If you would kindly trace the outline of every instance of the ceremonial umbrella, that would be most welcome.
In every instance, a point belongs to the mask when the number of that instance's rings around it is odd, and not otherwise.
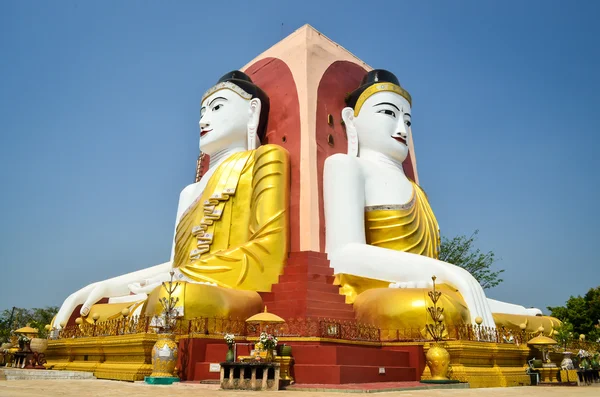
[[[547,346],[554,345],[558,344],[558,342],[551,338],[541,335],[534,338],[533,338],[526,343],[529,345],[534,345]]]
[[[38,333],[38,329],[33,328],[28,325],[25,327],[23,327],[14,331],[15,333],[19,333],[27,335],[37,335]]]
[[[253,315],[245,321],[250,324],[258,324],[261,332],[262,332],[264,324],[266,329],[271,324],[278,324],[285,323],[284,319],[272,313],[267,313],[267,308],[265,305],[264,312]]]
[[[546,350],[546,346],[556,345],[559,343],[558,342],[551,338],[541,335],[540,335],[528,341],[527,344],[530,345],[541,346],[542,354],[542,359],[544,360],[545,359],[547,363],[550,363],[550,359],[549,355]]]

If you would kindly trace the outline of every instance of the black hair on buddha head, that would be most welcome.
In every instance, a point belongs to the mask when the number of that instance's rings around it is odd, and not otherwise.
[[[261,109],[257,134],[261,142],[264,143],[270,107],[270,103],[268,95],[259,87],[253,83],[250,77],[241,71],[235,70],[224,75],[218,80],[217,84],[227,82],[234,84],[250,95],[252,99],[257,97],[261,102]]]
[[[350,93],[346,98],[346,102],[347,106],[354,108],[358,99],[363,92],[368,88],[374,84],[379,83],[391,83],[400,86],[399,80],[397,78],[394,74],[386,70],[380,69],[374,69],[376,70],[369,71],[363,78],[358,88]]]

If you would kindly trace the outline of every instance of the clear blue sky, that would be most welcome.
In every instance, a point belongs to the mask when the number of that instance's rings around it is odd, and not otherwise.
[[[512,1],[379,1],[375,2],[281,1],[228,2],[168,1],[4,1],[0,2],[0,292],[0,308],[59,305],[69,293],[89,283],[168,260],[179,191],[193,181],[198,145],[199,99],[224,72],[238,68],[307,22],[372,66],[393,71],[414,98],[413,122],[420,177],[445,235],[468,234],[480,228],[479,247],[497,252],[506,282],[489,292],[490,297],[545,309],[600,284],[600,268],[598,258],[600,111],[600,44],[600,2]]]

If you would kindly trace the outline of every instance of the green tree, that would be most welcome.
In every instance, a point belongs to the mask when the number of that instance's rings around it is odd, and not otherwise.
[[[4,342],[10,339],[11,332],[28,324],[39,331],[38,336],[44,338],[46,337],[47,333],[45,326],[50,323],[58,311],[59,308],[55,306],[48,306],[50,307],[28,309],[20,308],[16,308],[5,310],[0,314],[0,341]]]
[[[564,321],[559,327],[555,328],[556,333],[554,339],[558,342],[561,347],[562,345],[566,351],[568,343],[574,339],[573,327],[574,326],[567,321]]]
[[[571,296],[564,306],[551,307],[547,307],[553,317],[557,318],[564,322],[568,322],[573,325],[573,330],[576,335],[584,334],[589,341],[597,341],[600,337],[600,287],[591,288],[584,296]]]
[[[449,239],[442,236],[439,259],[441,260],[461,267],[468,271],[473,277],[479,281],[484,290],[494,287],[504,281],[499,277],[504,270],[493,271],[491,268],[496,261],[495,254],[491,251],[485,253],[474,246],[479,231],[476,229],[470,237],[463,235]]]

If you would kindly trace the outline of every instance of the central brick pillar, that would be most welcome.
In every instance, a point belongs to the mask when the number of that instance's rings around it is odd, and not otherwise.
[[[337,319],[338,320],[354,320],[353,305],[346,304],[344,296],[339,294],[339,287],[332,284],[334,280],[333,270],[330,266],[326,254],[312,251],[291,252],[283,274],[279,278],[279,282],[272,287],[272,291],[268,293],[261,293],[263,300],[269,311],[286,319],[304,317]]]

